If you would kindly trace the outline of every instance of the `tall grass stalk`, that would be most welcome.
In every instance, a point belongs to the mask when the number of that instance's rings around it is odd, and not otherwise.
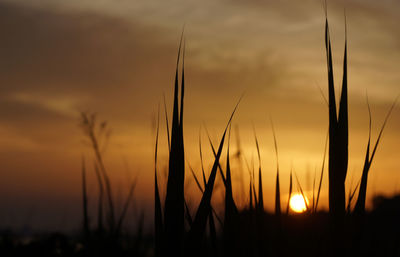
[[[339,114],[337,117],[333,72],[332,55],[332,51],[330,39],[328,20],[326,16],[325,29],[325,42],[327,58],[329,102],[329,209],[331,214],[336,217],[342,217],[345,213],[345,181],[347,173],[348,159],[348,114],[347,91],[347,31],[345,34],[345,45],[343,67],[343,75],[341,96],[339,104]]]
[[[179,86],[178,77],[178,72],[183,36],[182,32],[178,53],[175,76],[173,111],[171,137],[171,147],[169,157],[169,168],[165,203],[164,220],[166,245],[166,253],[171,256],[172,255],[179,256],[182,254],[182,250],[184,226],[184,189],[185,167],[184,145],[183,138],[183,111],[184,89],[184,67],[182,67],[180,103],[180,110],[179,112],[178,99],[178,90]]]
[[[90,141],[96,160],[101,176],[102,183],[105,185],[105,189],[108,202],[108,220],[109,228],[111,235],[114,231],[115,227],[115,215],[112,191],[111,184],[107,171],[104,164],[103,159],[100,142],[101,135],[105,135],[106,139],[108,138],[108,134],[106,131],[106,123],[104,122],[101,123],[99,132],[97,132],[96,124],[96,115],[94,114],[89,115],[83,112],[81,114],[81,125],[84,132]]]

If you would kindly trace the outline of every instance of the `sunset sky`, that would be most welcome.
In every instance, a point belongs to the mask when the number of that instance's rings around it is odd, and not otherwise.
[[[270,118],[274,122],[278,142],[281,174],[282,203],[285,207],[291,164],[307,192],[311,192],[315,169],[320,170],[328,124],[328,109],[318,86],[327,97],[327,73],[324,44],[324,13],[322,0],[249,0],[169,0],[68,0],[1,0],[0,8],[0,228],[10,227],[19,229],[25,225],[38,229],[70,229],[79,227],[81,202],[81,158],[85,156],[89,177],[90,206],[95,207],[97,189],[93,169],[93,157],[79,126],[80,111],[96,112],[99,120],[106,120],[112,130],[105,161],[113,180],[115,198],[125,198],[130,181],[138,176],[133,217],[143,210],[150,214],[153,206],[153,160],[155,129],[158,104],[162,106],[165,93],[170,118],[175,64],[180,35],[185,24],[186,54],[185,64],[186,74],[184,129],[187,162],[199,173],[198,136],[201,127],[207,169],[211,166],[212,156],[204,127],[208,129],[215,145],[219,140],[230,114],[241,95],[245,93],[233,122],[239,133],[244,155],[250,165],[258,166],[253,129],[253,123],[260,141],[266,209],[272,210],[276,167]],[[373,144],[388,110],[400,91],[400,29],[400,2],[395,0],[339,0],[327,2],[333,49],[336,87],[341,86],[344,41],[344,10],[347,17],[348,47],[350,151],[347,185],[356,184],[360,178],[368,136],[368,113],[366,99],[368,93],[373,119]],[[375,194],[392,195],[400,190],[400,109],[396,106],[388,123],[370,173],[368,188],[368,200]],[[161,117],[160,182],[165,183],[165,169],[168,158],[164,116]],[[191,208],[195,208],[199,195],[190,173],[186,172],[188,199]],[[327,169],[322,192],[321,207],[327,208]],[[240,199],[240,176],[236,170],[233,185],[236,196]],[[232,152],[237,151],[235,128],[231,138]],[[247,168],[243,172],[246,195],[249,178]],[[224,191],[217,187],[215,193],[215,206]],[[234,168],[238,166],[237,160],[233,160]]]

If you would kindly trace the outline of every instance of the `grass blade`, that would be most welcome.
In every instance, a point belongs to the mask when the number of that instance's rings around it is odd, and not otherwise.
[[[277,167],[276,179],[276,183],[275,188],[276,188],[275,193],[275,214],[280,216],[281,212],[280,191],[279,174],[279,163],[278,152],[277,141],[275,132],[272,120],[271,119],[271,124],[273,135],[274,141],[274,145],[276,157]]]
[[[296,173],[295,172],[295,176],[297,183],[297,184],[299,188],[303,198],[306,206],[306,210],[308,211],[309,209],[308,202],[307,204],[307,199],[302,188],[299,180]]]
[[[211,207],[211,200],[218,167],[219,161],[221,155],[226,134],[228,127],[230,124],[234,114],[240,102],[241,97],[239,101],[236,105],[231,115],[227,125],[225,129],[219,145],[217,154],[206,186],[200,203],[193,222],[193,225],[188,235],[188,239],[187,250],[192,251],[201,240],[202,236],[203,237],[206,226],[207,219],[209,215]]]
[[[288,198],[286,211],[286,215],[288,215],[290,206],[290,201],[292,193],[292,186],[293,188],[292,179],[292,167],[290,173],[289,189],[289,194]]]
[[[363,214],[365,211],[366,192],[367,188],[368,174],[374,157],[381,138],[383,132],[387,122],[394,108],[397,101],[397,97],[393,103],[386,116],[380,131],[372,152],[371,157],[370,156],[370,149],[371,129],[371,125],[372,121],[370,108],[369,103],[367,97],[367,102],[369,114],[369,135],[365,160],[361,180],[359,194],[356,204],[354,212],[357,214]]]
[[[103,225],[103,204],[104,192],[104,188],[101,175],[97,164],[98,163],[94,162],[94,168],[98,183],[99,187],[99,191],[98,208],[98,224],[97,229],[99,234],[102,234],[104,230]]]
[[[226,129],[221,140],[217,155],[213,166],[204,192],[199,206],[192,226],[188,236],[189,243],[188,241],[189,246],[193,247],[195,242],[199,242],[204,234],[206,222],[211,208],[210,205],[213,189],[215,181],[218,164],[221,154],[225,137]]]
[[[252,174],[252,169],[251,169],[245,156],[244,157],[244,158],[249,175],[249,209],[251,213],[253,210],[253,192],[253,180],[254,176]]]
[[[217,239],[216,228],[214,219],[212,209],[210,209],[209,218],[209,224],[210,238],[212,250],[212,253],[217,254]]]
[[[136,186],[137,179],[135,179],[132,183],[129,191],[128,196],[124,204],[124,206],[118,221],[115,233],[115,237],[117,238],[119,237],[123,222],[125,218],[125,217],[133,196],[134,190]]]
[[[347,174],[348,158],[348,120],[347,87],[347,36],[346,34],[343,68],[343,82],[339,110],[339,118],[338,120],[336,109],[335,91],[333,77],[332,53],[329,30],[328,20],[326,16],[325,31],[325,42],[327,58],[329,101],[329,209],[331,214],[336,217],[342,217],[345,213],[345,179]]]
[[[162,245],[163,229],[163,225],[160,194],[158,187],[157,172],[157,167],[158,145],[158,138],[160,127],[160,108],[158,108],[156,138],[154,154],[154,210],[155,242],[155,256],[161,256],[162,250],[163,252]],[[167,126],[167,135],[169,130],[168,127],[168,120],[165,102],[165,95],[164,97],[164,102],[165,114]],[[169,138],[168,134],[168,149],[170,149]]]
[[[168,116],[167,109],[166,105],[165,94],[163,95],[164,105],[164,109],[166,125],[167,138],[168,144],[168,149],[170,152],[171,148],[170,137]]]
[[[339,104],[339,113],[337,129],[337,151],[335,152],[337,159],[336,165],[337,165],[336,175],[335,181],[337,209],[339,215],[344,215],[345,211],[345,180],[347,175],[348,163],[348,114],[347,79],[347,25],[345,21],[345,44],[343,66],[343,76],[342,85],[341,96]]]
[[[255,187],[255,177],[254,160],[254,156],[252,156],[251,164],[252,168],[251,174],[252,176],[252,192],[254,196],[254,205],[257,210],[258,205],[258,201]]]
[[[190,164],[188,164],[190,170],[195,180],[197,186],[202,193],[204,191],[194,171]]]
[[[221,225],[223,224],[222,220],[221,219],[217,214],[213,207],[211,206],[212,213],[213,213]],[[200,184],[196,182],[197,186],[197,188],[201,191],[199,192],[204,193],[204,191]],[[194,171],[190,166],[189,164],[190,171],[191,170],[193,175],[196,181],[197,180],[198,182],[198,179],[194,172]],[[204,176],[204,173],[203,174]]]
[[[184,188],[185,164],[183,138],[183,129],[182,122],[183,106],[181,106],[181,111],[179,114],[178,99],[178,89],[179,85],[178,80],[178,72],[183,36],[183,31],[182,33],[178,53],[175,77],[172,125],[171,138],[171,148],[169,158],[169,171],[168,176],[166,197],[165,202],[164,221],[166,237],[166,255],[180,255],[183,241],[184,221]],[[181,81],[181,105],[183,102],[183,81]]]
[[[216,152],[214,147],[207,129],[206,130],[206,131],[210,145],[213,153],[215,159],[217,153]],[[225,177],[221,166],[219,162],[218,165],[218,169],[220,172],[221,177],[223,181],[225,188],[226,186],[226,179]]]
[[[316,174],[316,170],[315,168],[313,181],[312,196],[312,211],[316,210],[315,209],[315,188],[316,176],[317,172]]]
[[[351,205],[352,201],[359,186],[360,186],[361,180],[359,180],[356,186],[353,191],[351,191],[351,187],[350,185],[349,195],[347,209],[347,213],[350,213]]]
[[[260,152],[259,145],[256,133],[254,126],[253,127],[254,133],[256,146],[257,150],[258,160],[259,164],[258,175],[259,183],[258,202],[258,206],[257,206],[259,211],[264,211],[263,194],[262,176],[261,165],[261,156]]]
[[[105,185],[105,189],[109,207],[108,220],[110,228],[110,232],[113,233],[115,226],[115,222],[114,207],[111,187],[111,183],[106,169],[103,160],[102,152],[100,150],[100,145],[98,136],[95,132],[96,126],[96,115],[94,114],[89,115],[83,112],[81,114],[81,125],[86,135],[89,139],[91,143],[96,159],[99,169],[101,175]],[[105,122],[99,125],[101,127]]]
[[[233,220],[235,217],[237,213],[237,208],[234,201],[233,197],[232,186],[231,176],[230,161],[230,138],[231,126],[229,126],[228,140],[227,153],[226,168],[226,172],[227,176],[226,177],[225,198],[225,226],[230,226],[233,224]]]
[[[200,127],[199,134],[199,148],[200,158],[201,164],[202,174],[204,186],[206,186],[207,182],[206,183],[206,178],[205,174],[204,165],[202,152],[201,137],[201,129]]]
[[[83,157],[82,158],[82,193],[83,213],[83,229],[85,240],[88,240],[89,238],[89,232],[90,234],[89,225],[88,208],[87,191],[86,174],[85,161]]]
[[[314,212],[316,212],[318,207],[319,200],[322,184],[324,171],[325,165],[326,156],[327,150],[328,140],[329,132],[328,132],[326,137],[324,149],[324,153],[323,158],[321,172],[319,184],[317,193],[315,205],[314,210]]]
[[[187,220],[190,227],[192,226],[193,222],[193,220],[190,213],[187,203],[186,199],[184,202],[186,213],[186,215],[185,216]]]
[[[154,210],[155,237],[155,256],[161,256],[163,251],[162,246],[163,228],[162,211],[161,202],[158,185],[157,172],[157,165],[158,149],[159,127],[159,112],[158,110],[158,115],[156,135],[155,145],[154,164],[154,176],[155,202]],[[168,119],[166,115],[167,131],[168,132],[169,131],[168,126]],[[168,145],[170,149],[169,138],[169,134],[168,136]],[[165,96],[164,98],[164,108],[165,106]],[[166,108],[165,110],[165,115],[166,113]]]

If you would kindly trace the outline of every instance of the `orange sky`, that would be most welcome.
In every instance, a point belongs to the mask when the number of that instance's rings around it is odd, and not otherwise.
[[[282,194],[286,194],[291,163],[305,188],[310,191],[315,168],[320,168],[328,123],[327,108],[317,86],[327,95],[327,79],[323,36],[324,14],[321,1],[241,1],[237,0],[203,1],[119,1],[109,0],[87,1],[14,0],[0,2],[0,29],[3,33],[0,47],[0,227],[20,227],[27,223],[35,227],[64,229],[77,226],[80,216],[80,159],[85,154],[91,172],[91,156],[79,127],[79,110],[97,112],[100,120],[107,120],[112,128],[112,134],[105,161],[112,174],[116,197],[125,195],[130,180],[138,175],[140,179],[135,195],[137,208],[150,211],[152,204],[154,125],[158,104],[165,93],[170,110],[177,47],[181,30],[185,23],[187,83],[184,120],[186,159],[195,169],[199,170],[198,140],[199,128],[205,124],[216,143],[238,98],[246,92],[233,123],[239,127],[242,146],[249,164],[254,155],[254,165],[258,165],[252,127],[254,123],[260,141],[264,174],[265,200],[268,209],[272,208],[276,160],[274,156],[270,117],[275,123],[280,157]],[[400,3],[389,0],[378,1],[341,0],[328,2],[333,47],[336,84],[340,85],[344,40],[344,25],[343,10],[346,9],[348,27],[349,65],[350,154],[348,182],[356,183],[360,177],[368,134],[368,115],[365,98],[368,91],[373,117],[373,141],[391,103],[399,93],[400,33],[398,29]],[[370,173],[369,198],[375,193],[392,194],[398,190],[399,174],[400,114],[397,106],[389,121]],[[167,160],[165,129],[162,125],[159,169],[165,167]],[[188,201],[194,208],[199,195],[188,171],[187,191],[191,193]],[[95,205],[96,183],[91,173],[89,188],[93,207]],[[207,165],[211,165],[211,155],[203,128],[203,142]],[[321,206],[327,206],[327,180],[324,180]],[[236,172],[234,189],[240,197],[239,176]],[[217,187],[215,205],[223,192]],[[246,186],[248,179],[246,170],[244,174]],[[231,146],[236,147],[234,134]]]

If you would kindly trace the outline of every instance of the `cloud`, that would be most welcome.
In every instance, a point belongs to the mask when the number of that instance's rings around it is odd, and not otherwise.
[[[171,33],[170,29],[159,26],[145,24],[133,19],[128,20],[86,11],[76,11],[42,8],[8,4],[3,3],[0,9],[0,29],[8,35],[0,43],[0,82],[2,86],[0,92],[3,97],[25,105],[39,105],[50,111],[60,112],[70,116],[78,110],[94,109],[113,117],[122,117],[135,110],[144,109],[143,115],[135,117],[141,121],[149,119],[151,113],[163,92],[169,92],[172,83],[179,33]],[[248,53],[245,46],[238,52],[233,51],[243,47],[230,41],[215,42],[216,47],[209,49],[199,46],[193,41],[188,41],[187,60],[188,78],[197,97],[204,97],[213,92],[224,92],[227,98],[233,96],[231,88],[236,88],[236,95],[249,85],[257,88],[274,87],[285,70],[285,61],[268,48],[261,51]]]
[[[7,36],[1,42],[1,49],[0,74],[3,94],[7,90],[24,90],[45,89],[49,92],[64,94],[75,90],[88,91],[104,90],[116,86],[126,86],[139,74],[149,67],[148,62],[138,66],[138,60],[142,60],[150,53],[157,54],[157,38],[153,37],[158,34],[155,29],[145,28],[138,24],[132,24],[123,20],[111,18],[89,13],[73,13],[57,11],[49,9],[38,9],[3,4],[1,11],[1,28]]]

